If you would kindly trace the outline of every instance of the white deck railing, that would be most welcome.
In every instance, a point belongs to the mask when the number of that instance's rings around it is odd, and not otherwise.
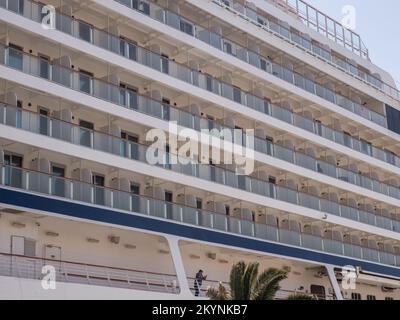
[[[84,284],[120,288],[151,291],[176,294],[180,291],[176,275],[157,273],[95,265],[73,262],[43,259],[39,258],[0,253],[0,276],[13,277],[29,279],[42,280],[45,275],[42,271],[43,266],[49,265],[54,267],[56,271],[56,280],[60,282]]]

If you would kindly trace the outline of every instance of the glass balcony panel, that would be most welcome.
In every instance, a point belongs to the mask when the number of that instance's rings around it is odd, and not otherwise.
[[[7,166],[3,168],[4,172],[3,178],[4,180],[4,185],[16,188],[24,189],[24,183],[25,177],[23,173],[22,169],[19,168]]]
[[[229,232],[237,234],[241,234],[241,223],[240,219],[237,219],[232,217],[228,217],[228,232]]]
[[[165,11],[165,15],[166,19],[165,20],[166,24],[176,29],[180,30],[180,25],[181,27],[180,21],[180,17],[176,14],[170,11]]]
[[[340,211],[341,209],[341,215],[342,217],[357,221],[359,221],[359,213],[357,209],[351,207],[345,206],[341,206]]]
[[[299,203],[302,206],[312,209],[316,210],[320,210],[320,207],[319,198],[303,193],[300,192],[298,195]]]
[[[301,239],[302,237],[302,246],[311,249],[316,250],[323,251],[323,247],[322,238],[307,234],[302,234]]]
[[[234,188],[239,188],[239,176],[235,172],[227,171],[224,173],[226,174],[220,173],[222,182],[221,183]],[[241,179],[240,182],[241,183],[240,187],[244,189],[241,190],[250,191],[250,187],[251,189],[250,180],[248,179]]]
[[[199,214],[199,225],[208,228],[214,228],[213,223],[214,220],[213,216],[214,214],[204,211],[200,211]]]
[[[325,199],[321,199],[320,201],[321,207],[321,211],[324,212],[325,212],[339,216],[340,214],[340,205],[337,203],[333,201],[330,201]]]
[[[387,252],[380,252],[380,262],[387,265],[395,266],[396,264],[395,255],[392,254]]]
[[[84,202],[89,203],[93,203],[93,186],[89,184],[83,183],[78,181],[74,181],[73,184],[73,199],[75,200]]]
[[[300,233],[292,231],[281,229],[279,231],[279,236],[280,242],[292,245],[299,246],[301,245],[301,237]]]
[[[166,203],[156,200],[152,199],[148,201],[149,209],[148,207],[149,215],[161,218],[167,219],[167,212]]]
[[[360,222],[375,226],[377,224],[376,219],[376,215],[369,212],[364,211],[360,210],[359,213],[359,220]]]
[[[359,176],[358,174],[358,178],[357,181],[360,181],[359,185],[370,190],[373,190],[373,180],[369,178],[364,176]]]
[[[281,200],[282,201],[289,202],[293,204],[298,204],[297,193],[298,192],[289,189],[277,186],[276,189],[277,195],[277,199]]]
[[[316,94],[316,86],[314,82],[308,79],[305,79],[305,90],[313,94]]]
[[[198,211],[194,208],[182,207],[182,220],[185,224],[186,223],[194,225],[199,225]]]
[[[258,239],[259,238],[272,241],[278,241],[278,229],[275,227],[262,224],[256,224],[255,227],[255,235]]]
[[[53,119],[52,122],[52,129],[51,133],[54,138],[69,142],[72,142],[73,140],[72,136],[73,132],[73,125],[69,123],[58,120]]]
[[[376,225],[381,228],[389,230],[392,230],[393,228],[391,220],[387,218],[382,216],[377,215],[375,216],[376,220]]]
[[[255,234],[254,223],[250,221],[245,220],[241,220],[241,234],[246,236],[253,237],[254,237]]]
[[[273,63],[272,66],[272,73],[273,75],[278,77],[282,79],[283,79],[283,68],[279,65],[275,63]]]
[[[255,138],[254,145],[255,150],[261,153],[265,154],[272,155],[272,145],[269,141],[258,138]]]
[[[239,52],[241,52],[243,56],[243,58],[242,60],[247,62],[256,67],[257,68],[261,69],[261,63],[260,56],[257,54],[251,51],[245,50],[247,49],[243,49]],[[247,60],[243,60],[246,59],[247,57]],[[246,53],[246,54],[243,53],[247,52]]]
[[[282,68],[283,76],[283,80],[284,80],[290,83],[294,84],[294,75],[293,71],[286,69],[287,68]]]
[[[328,239],[324,239],[323,242],[325,251],[328,252],[336,254],[343,255],[343,244],[340,242],[333,240]]]
[[[317,165],[317,163],[315,159],[311,157],[301,153],[298,152],[295,154],[296,164],[304,168],[306,168],[313,171],[316,171]]]
[[[231,86],[224,83],[223,84],[222,82],[221,87],[222,96],[228,99],[233,100],[234,100],[234,88]]]
[[[272,115],[273,117],[281,120],[291,124],[293,123],[292,115],[291,111],[284,108],[277,107],[273,105],[271,107]]]
[[[293,119],[294,117],[294,122],[295,126],[299,127],[310,132],[314,133],[314,122],[311,120],[298,115],[294,114]]]
[[[219,230],[226,231],[228,230],[228,225],[227,216],[226,216],[219,214],[214,214],[213,217],[213,224],[214,228]]]
[[[285,161],[292,163],[294,163],[294,151],[280,146],[278,145],[274,145],[274,156]]]
[[[362,257],[362,252],[361,247],[349,244],[344,244],[344,254],[347,256],[356,258],[361,259]]]
[[[317,171],[324,174],[332,177],[337,178],[337,168],[335,165],[319,160],[317,160]]]
[[[12,68],[15,69],[22,71],[23,71],[23,63],[24,55],[22,51],[15,49],[10,47],[9,49],[8,47],[8,58],[7,65]]]
[[[121,210],[130,211],[131,211],[131,207],[132,201],[131,197],[129,193],[121,192],[117,191],[113,191],[112,194],[112,204],[113,208],[117,208]]]
[[[80,132],[79,144],[83,146],[90,147],[90,149],[93,145],[93,132],[90,130],[84,128],[80,128],[79,132]]]
[[[72,80],[73,74],[72,70],[67,69],[58,65],[53,65],[52,68],[52,80],[57,83],[72,89]]]
[[[222,37],[217,34],[210,32],[209,34],[210,40],[209,44],[214,47],[220,50],[222,50]]]
[[[303,88],[301,89],[305,89],[305,81],[304,77],[303,77],[300,75],[296,73],[294,75],[294,84],[298,87]]]
[[[376,250],[368,248],[363,247],[362,250],[363,259],[375,262],[379,262],[379,252]]]

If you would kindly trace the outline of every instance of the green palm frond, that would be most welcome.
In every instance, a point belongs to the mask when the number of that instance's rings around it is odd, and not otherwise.
[[[288,275],[288,271],[274,268],[270,268],[262,272],[261,275],[258,275],[259,263],[256,262],[247,264],[243,261],[240,261],[232,266],[230,277],[230,295],[226,288],[220,282],[218,288],[209,288],[206,296],[213,300],[271,300],[275,297],[276,293],[280,288],[279,284],[282,280],[286,279]]]
[[[257,283],[258,271],[259,263],[252,263],[248,264],[243,275],[242,280],[243,291],[243,295],[240,300],[250,300],[251,298],[252,292]]]
[[[222,283],[219,283],[218,289],[213,288],[209,288],[207,291],[206,295],[212,300],[230,300],[230,296],[228,291]]]
[[[244,293],[243,292],[243,275],[245,271],[246,267],[246,266],[245,262],[241,261],[233,265],[230,275],[230,279],[231,295],[233,300],[243,300]]]
[[[288,271],[270,268],[266,270],[258,277],[256,285],[254,288],[252,298],[254,300],[271,300],[275,297],[276,293],[280,288],[279,284],[282,280],[286,279],[288,275]]]

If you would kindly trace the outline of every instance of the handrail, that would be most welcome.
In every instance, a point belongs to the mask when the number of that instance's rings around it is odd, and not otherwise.
[[[234,8],[230,8],[230,10],[235,10],[241,18],[252,21],[257,26],[275,35],[288,41],[295,46],[301,46],[302,49],[312,55],[316,55],[333,66],[346,73],[369,85],[392,98],[400,102],[400,90],[370,73],[366,73],[350,61],[344,61],[339,57],[324,49],[320,44],[312,43],[310,40],[303,37],[300,31],[293,32],[285,27],[279,22],[277,23],[270,21],[264,16],[257,13],[246,5],[244,7],[246,12],[243,14],[239,12]],[[222,0],[211,0],[215,3],[223,7],[230,7]],[[265,23],[261,23],[251,17],[254,15],[261,17]],[[275,31],[273,25],[277,26]],[[227,0],[231,2],[236,0]],[[248,12],[252,12],[252,14],[248,14]],[[344,39],[342,43],[346,43]],[[318,47],[318,51],[314,49]]]
[[[363,260],[377,262],[386,265],[396,266],[400,267],[400,256],[393,252],[364,247],[341,241],[322,237],[298,231],[293,231],[290,229],[281,228],[277,225],[273,226],[266,223],[261,223],[210,211],[191,208],[185,205],[171,203],[172,207],[160,207],[168,202],[161,200],[151,200],[151,198],[132,194],[129,192],[118,190],[116,191],[106,187],[101,187],[88,183],[78,181],[78,190],[80,185],[89,186],[93,190],[98,189],[110,191],[111,200],[109,204],[104,201],[98,203],[92,194],[89,200],[84,194],[72,192],[76,186],[75,183],[71,185],[69,195],[56,193],[51,190],[50,183],[46,188],[47,182],[44,186],[37,188],[34,183],[30,185],[31,181],[36,181],[40,182],[42,178],[48,178],[49,183],[52,178],[64,181],[68,181],[68,179],[62,178],[46,173],[5,165],[1,165],[4,169],[9,168],[8,172],[5,170],[0,170],[3,181],[8,174],[19,172],[26,175],[35,174],[31,177],[25,177],[26,186],[0,181],[1,184],[7,187],[15,188],[55,196],[117,209],[179,222],[207,228],[214,229],[264,240],[286,244],[308,249],[331,253]],[[139,200],[138,206],[126,209],[118,200],[121,193],[129,196],[128,203],[132,204],[133,199]],[[346,253],[346,246],[360,249],[360,255],[353,253]],[[258,229],[263,226],[271,229]],[[303,240],[308,237],[309,243]],[[104,200],[107,195],[102,195]],[[149,203],[141,201],[153,201]],[[115,201],[112,200],[116,194]],[[263,230],[264,234],[259,233]]]
[[[363,188],[384,194],[395,198],[400,199],[400,189],[393,185],[381,181],[368,176],[362,175],[357,172],[350,169],[346,169],[314,157],[298,150],[288,148],[281,144],[270,142],[258,137],[255,137],[255,146],[247,146],[244,139],[242,140],[243,146],[279,159],[320,173],[332,177],[332,176],[325,172],[318,171],[316,166],[321,164],[335,168],[335,178],[342,181],[341,176],[344,177],[346,175],[357,177],[359,183],[355,183],[358,181],[345,181],[354,184]],[[56,121],[70,126],[79,127],[73,123],[51,116],[45,116],[31,110],[23,110],[0,101],[0,111],[3,106],[5,113],[8,109],[12,109],[15,112],[21,111],[29,116],[27,117],[34,116],[47,119],[50,121]],[[107,133],[94,129],[85,129],[86,131],[100,134],[124,141],[122,138],[111,133]],[[297,159],[297,155],[315,161],[314,169],[312,169],[307,165],[301,162]],[[285,150],[293,155],[291,161],[285,156],[279,157],[279,150]],[[366,179],[371,180],[371,190],[361,183],[362,179]],[[229,126],[221,125],[221,129],[235,130],[234,128]],[[374,190],[374,183],[377,183],[381,185],[379,190]],[[390,188],[399,189],[397,193],[389,193]],[[162,106],[172,109],[175,109],[171,106],[166,104]],[[265,148],[258,147],[261,142]],[[0,119],[0,123],[4,123],[7,121]],[[145,146],[146,145],[138,142],[137,144]],[[271,152],[269,152],[269,145],[271,148]],[[178,112],[182,110],[176,108]],[[237,140],[233,142],[237,145]],[[214,121],[207,120],[209,123]],[[205,129],[200,127],[199,129]]]
[[[251,182],[251,187],[245,189],[249,192],[254,192],[263,196],[287,202],[321,211],[343,216],[350,219],[382,227],[382,228],[400,232],[400,226],[397,227],[397,221],[353,208],[324,198],[282,185],[278,185],[272,184],[268,181],[255,177],[241,176]],[[49,133],[51,137],[105,152],[147,163],[147,161],[143,156],[151,147],[138,143],[130,142],[120,138],[110,136],[106,133],[96,132],[74,125],[70,125],[69,130],[70,133],[63,140],[56,131]],[[207,164],[193,163],[193,159],[189,159],[191,164],[190,166],[171,166],[169,163],[159,164],[163,168],[210,181],[238,189],[240,189],[240,180],[235,171],[215,166],[211,166]],[[75,127],[91,134],[89,142],[82,141],[72,134],[76,133],[71,129]],[[100,135],[100,141],[108,141],[101,136],[111,138],[106,147],[102,144],[96,146],[97,136],[94,134]],[[37,128],[38,134],[40,131],[39,126],[31,126],[31,119],[26,119],[24,123],[28,120],[28,131],[32,131],[32,128]],[[121,145],[116,145],[115,142],[119,143],[123,142],[128,146],[128,150],[121,151]],[[164,152],[161,154],[169,160],[169,155],[176,156],[175,153]],[[202,168],[207,168],[209,174],[202,172]],[[129,150],[129,146],[138,148],[133,150]],[[372,215],[373,221],[367,216]],[[210,172],[215,169],[214,175]],[[35,123],[39,119],[33,119]],[[379,217],[383,221],[377,220]]]
[[[338,38],[335,31],[333,35],[335,37],[335,41],[337,44],[339,39],[342,40],[342,43],[339,42],[342,46],[365,59],[369,59],[369,51],[363,43],[360,35],[354,31],[349,29],[345,27],[334,19],[319,10],[315,7],[302,0],[283,0],[293,11],[304,24],[309,27],[310,24],[313,24],[320,31],[321,29],[326,32],[325,36],[330,39],[331,33],[329,29],[328,25],[322,26],[322,28],[319,26],[320,22],[316,15],[314,20],[309,19],[308,8],[311,8],[319,17],[320,13],[327,21],[332,21],[333,29],[338,31],[337,26],[344,31],[343,33],[347,32],[351,34],[352,50],[351,50],[346,46],[347,42],[345,42],[345,34]],[[301,12],[299,3],[305,4],[306,8],[306,13]],[[354,42],[353,35],[359,39],[359,46],[354,46]],[[269,0],[278,6],[281,2],[274,0]],[[359,51],[359,55],[355,52],[353,51]]]
[[[386,151],[370,146],[367,153],[362,150],[362,141],[349,136],[345,138],[344,134],[329,128],[322,125],[318,125],[315,121],[305,118],[286,109],[271,104],[266,100],[259,98],[258,105],[248,106],[255,109],[260,108],[260,103],[263,105],[264,113],[270,115],[295,126],[297,124],[302,128],[330,140],[334,141],[352,149],[363,153],[393,165],[400,164],[400,157],[393,155],[389,155]],[[199,119],[203,119],[202,117],[174,108],[159,101],[145,96],[140,95],[128,89],[123,89],[108,82],[91,77],[86,77],[90,80],[92,88],[88,88],[89,92],[79,87],[79,83],[71,83],[75,78],[71,79],[71,75],[79,76],[80,73],[68,68],[48,63],[57,71],[63,73],[67,72],[64,77],[69,76],[69,80],[63,80],[63,75],[56,75],[54,80],[54,69],[50,73],[45,79],[57,82],[57,83],[79,91],[116,104],[125,107],[138,109],[136,105],[128,105],[127,101],[121,103],[121,94],[123,93],[126,100],[128,94],[140,99],[151,104],[155,103],[160,106],[169,110],[174,110],[181,115],[190,115]],[[24,66],[18,67],[14,66],[8,61],[3,62],[9,67],[16,68],[21,71],[35,75],[43,78],[35,68],[40,59],[35,56],[19,51],[9,47],[4,47],[6,60],[10,60],[10,53],[29,58],[29,70],[24,70]],[[105,94],[102,90],[104,85],[108,86],[111,91],[107,90]],[[359,150],[355,149],[354,145],[358,146]],[[23,57],[21,63],[24,64]],[[32,68],[37,71],[30,70]],[[93,83],[99,87],[94,86]]]
[[[150,14],[145,14],[158,21],[168,25],[183,32],[180,28],[180,26],[168,22],[168,16],[161,15],[157,20],[157,16],[151,16],[152,9],[150,10]],[[181,18],[179,14],[158,4],[152,3],[154,2],[149,2],[149,5],[154,7],[154,12],[158,7],[158,10],[162,10],[166,13],[170,13],[176,17]],[[370,109],[367,110],[372,114],[368,120],[375,122],[374,118],[375,120],[382,116],[382,118],[378,124],[385,127],[387,125],[381,121],[386,118],[384,116]],[[134,10],[139,12],[144,13],[143,11],[133,7],[134,6],[129,7],[128,4],[120,0],[113,0]],[[249,49],[245,48],[248,52],[260,57],[264,60],[270,62],[268,58],[258,53],[253,52]],[[196,26],[207,31],[210,33],[210,37],[212,34],[224,41],[223,37],[210,31],[205,27]],[[188,34],[202,41],[212,45],[212,44],[203,39],[197,34],[193,33],[194,34]],[[221,2],[221,0],[211,0],[215,3],[224,7],[226,7],[225,3]],[[291,70],[290,72],[298,75],[309,81],[313,81],[302,75],[298,73]],[[222,41],[217,48],[214,44],[213,48],[214,47],[222,51],[226,50],[222,47]],[[229,39],[228,41],[235,44],[239,48],[244,46],[238,44],[234,41]],[[333,93],[340,98],[344,98],[354,103],[356,103],[347,98],[341,96],[335,92]],[[248,61],[249,57],[247,57],[245,62],[249,63],[261,69],[261,66],[257,66]],[[315,85],[321,87],[327,91],[331,91],[331,90],[315,83]],[[273,64],[285,69],[283,66],[273,61]],[[324,99],[329,101],[331,100],[327,97],[323,96]],[[190,21],[188,18],[182,18],[186,21]],[[334,101],[331,102],[342,107]],[[256,25],[260,25],[258,21],[256,21]],[[284,78],[283,78],[284,81],[291,82]],[[243,61],[243,58],[236,57],[239,59]],[[292,80],[292,84],[294,84],[295,80]],[[314,90],[313,94],[317,94],[315,90]],[[274,75],[279,77],[279,75],[273,74]],[[269,30],[272,32],[274,30]],[[266,70],[262,69],[263,70],[269,72]],[[197,26],[195,24],[192,25]]]
[[[55,280],[59,282],[70,283],[75,283],[108,287],[150,291],[157,292],[163,292],[171,294],[178,294],[180,290],[177,276],[175,275],[120,268],[59,260],[50,259],[11,254],[0,253],[0,276],[14,277],[39,280],[43,277],[42,268],[46,265],[51,265],[55,268],[56,276]]]
[[[134,269],[115,267],[104,265],[92,264],[80,262],[65,260],[59,260],[47,258],[34,257],[16,254],[10,253],[0,252],[0,256],[7,256],[14,257],[27,258],[40,261],[50,261],[58,263],[65,263],[84,266],[94,267],[105,268],[113,270],[116,270],[125,271],[143,273],[157,275],[169,276],[176,277],[176,274],[172,274],[155,272],[146,271]]]
[[[347,98],[341,96],[335,93],[329,89],[317,84],[303,76],[293,71],[288,70],[278,64],[274,62],[272,65],[274,66],[278,66],[282,71],[286,70],[292,74],[297,75],[306,81],[312,82],[314,86],[313,92],[312,93],[319,96],[324,99],[349,110],[350,107],[350,111],[359,115],[384,127],[388,126],[384,116],[369,109],[368,109],[368,115],[363,114],[363,110],[358,110],[363,108],[355,102]],[[117,54],[121,55],[120,50],[119,42],[121,39],[111,34],[105,32],[101,30],[91,27],[95,31],[105,35],[108,37],[114,37],[116,42],[118,39],[118,45],[112,41],[114,39],[108,39],[106,43],[99,41],[102,44],[96,44],[104,49],[111,51]],[[264,70],[264,71],[271,73],[275,76],[279,77],[286,81],[290,82],[295,85],[302,87],[302,86],[297,84],[295,78],[289,80],[284,76],[279,74],[275,74],[272,70]],[[171,59],[165,59],[172,64],[176,64],[177,67],[184,68],[188,71],[195,72],[200,72],[187,67],[170,60]],[[341,105],[331,100],[336,98],[337,96],[337,100],[345,99],[347,101],[345,106]],[[66,30],[59,30],[62,32],[67,33],[73,36],[77,37],[78,36],[73,34],[72,25]],[[150,50],[142,48],[136,45],[134,46],[139,49],[154,54]],[[69,21],[73,22],[74,21],[71,17],[63,16]],[[184,81],[191,82],[185,76],[184,79],[179,79]],[[242,90],[240,90],[242,94],[247,95],[251,95]],[[93,39],[86,40],[96,45]],[[224,84],[222,81],[218,80],[220,84],[224,85]],[[270,68],[272,62],[268,62]],[[233,87],[229,84],[225,84],[227,86]],[[221,93],[215,92],[214,93],[221,95]],[[31,19],[35,19],[35,17],[30,17]],[[234,98],[232,97],[229,99],[234,100]],[[255,99],[258,97],[253,95]],[[263,57],[263,59],[270,60]],[[165,20],[164,23],[168,23]],[[128,42],[124,40],[127,44]],[[59,14],[60,16],[64,15]],[[247,61],[247,59],[246,62],[251,63]],[[195,85],[197,84],[191,83]],[[349,104],[351,105],[349,108]],[[24,0],[29,1],[31,0]],[[306,90],[305,88],[302,89]],[[219,48],[221,50],[223,49]]]
[[[328,294],[323,295],[325,296],[321,296],[309,293],[305,293],[301,291],[290,290],[284,289],[279,289],[276,294],[274,299],[278,300],[283,298],[281,297],[286,296],[288,296],[292,294],[302,294],[310,296],[314,296],[319,299],[326,300],[327,298],[332,300],[335,296]],[[206,293],[206,292],[211,285],[215,286],[212,288],[218,289],[218,285],[221,284],[228,290],[229,293],[230,289],[230,285],[229,282],[223,281],[212,280],[206,279],[207,280],[203,280],[203,284],[201,288],[200,287],[200,292]],[[186,277],[189,281],[189,283],[193,283],[197,279],[193,277]],[[195,290],[194,286],[189,288],[193,291],[195,291]]]

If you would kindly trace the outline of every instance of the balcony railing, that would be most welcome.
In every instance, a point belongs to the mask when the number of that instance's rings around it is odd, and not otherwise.
[[[333,66],[349,74],[381,91],[396,100],[400,100],[400,91],[396,88],[386,83],[379,78],[362,70],[357,66],[350,62],[342,59],[312,42],[311,38],[302,36],[300,32],[292,32],[291,29],[284,26],[279,22],[270,21],[264,16],[257,13],[254,9],[235,0],[213,0],[213,2],[232,11],[245,20],[251,22],[259,27],[280,37],[288,41],[294,45],[301,48],[312,55],[316,55]],[[319,26],[315,25],[319,32],[328,33],[331,38],[335,38],[336,42],[343,45],[348,48],[352,46],[352,34],[346,30],[344,36],[340,36],[330,28],[319,28]],[[354,52],[360,52],[363,56],[368,55],[368,51],[363,45],[358,37],[360,45]],[[304,2],[300,0],[288,0],[288,2],[298,1],[299,4]],[[312,26],[311,21],[307,21],[308,26]],[[121,2],[124,0],[114,0]],[[341,26],[342,32],[345,30]],[[359,36],[354,34],[356,38]],[[301,19],[304,23],[304,18]],[[319,21],[314,22],[319,24]],[[303,15],[308,13],[302,13]]]
[[[213,212],[156,199],[142,196],[123,191],[86,183],[81,181],[63,178],[49,174],[6,165],[2,165],[1,170],[1,184],[6,186],[41,194],[51,195],[72,200],[128,211],[150,216],[202,227],[256,238],[339,255],[400,267],[400,257],[393,252],[380,251],[373,249],[295,231],[280,228],[275,225],[262,224],[254,221]]]
[[[158,165],[166,169],[222,184],[235,188],[288,202],[316,210],[333,214],[400,233],[400,221],[391,219],[387,217],[349,207],[328,199],[320,198],[319,196],[301,192],[282,186],[277,186],[266,181],[247,176],[238,176],[236,172],[213,166],[195,163],[191,159],[188,165],[170,164],[170,160],[176,155],[168,153],[159,154],[165,161]],[[128,141],[104,132],[87,129],[68,122],[9,106],[0,104],[0,123],[86,147],[142,162],[147,163],[146,154],[148,150],[153,154],[152,148],[141,144]],[[270,144],[271,155],[283,160],[306,165],[312,160],[301,154],[277,145]],[[337,167],[338,179],[345,180],[344,177],[355,177],[354,173]],[[333,171],[333,167],[326,163],[316,161],[318,171]],[[390,195],[397,195],[400,189],[387,186]],[[365,176],[365,180],[359,180],[364,182],[369,180]]]
[[[0,276],[42,280],[45,274],[42,273],[42,268],[47,265],[54,266],[56,273],[56,281],[60,282],[81,284],[139,290],[176,294],[180,291],[176,275],[156,273],[105,266],[74,262],[47,259],[10,254],[0,253]]]
[[[265,30],[281,37],[293,44],[300,47],[311,54],[315,55],[339,69],[348,73],[360,80],[387,94],[395,99],[400,100],[400,91],[372,75],[364,72],[352,64],[340,58],[334,56],[320,46],[312,43],[311,39],[308,39],[294,32],[278,23],[269,20],[264,16],[260,15],[251,8],[242,4],[235,0],[213,0],[214,3],[230,10],[239,16]],[[129,0],[114,0],[151,17],[159,21],[184,32],[205,42],[220,50],[236,56],[240,59],[257,67],[266,71],[264,67],[265,63],[269,59],[245,47],[240,45],[231,40],[225,39],[216,33],[197,25],[188,19],[181,16],[177,13],[150,2],[146,3],[147,11],[142,9],[137,6],[137,2]],[[382,121],[382,119],[377,119],[376,114],[371,117],[378,121]],[[145,1],[140,2],[145,3]]]
[[[336,164],[329,163],[298,151],[293,150],[258,137],[255,137],[254,145],[245,144],[248,138],[245,134],[241,140],[234,133],[234,128],[224,126],[217,122],[206,119],[178,109],[143,96],[137,94],[121,88],[121,99],[125,103],[130,100],[129,106],[134,105],[136,111],[167,121],[174,121],[181,126],[190,128],[200,132],[201,129],[218,130],[230,130],[235,143],[262,153],[297,165],[310,170],[350,183],[354,184],[372,191],[381,193],[388,196],[400,199],[400,188],[384,183],[353,171],[338,167]],[[0,104],[0,123],[12,126],[33,132],[52,136],[51,128],[58,127],[61,122],[66,126],[71,125],[58,119],[40,115],[5,104]],[[302,127],[302,118],[295,117],[295,122]],[[90,146],[90,141],[88,136],[86,144]],[[33,125],[33,123],[38,123],[41,125]]]
[[[258,103],[264,99],[241,90],[229,84],[224,83],[210,76],[202,74],[197,70],[190,69],[186,66],[167,59],[155,53],[124,40],[119,37],[94,28],[80,21],[75,20],[68,16],[57,13],[56,26],[57,30],[93,44],[104,49],[125,57],[191,84],[259,111]],[[187,28],[187,21],[179,16],[152,3],[150,5],[141,0],[141,7],[137,9],[134,5],[132,8],[149,15],[156,20],[183,31],[225,52],[235,55],[241,60],[295,85],[330,102],[334,103],[348,110],[380,125],[387,128],[386,117],[366,108],[299,74],[265,58],[224,38],[201,27]],[[41,23],[42,19],[40,14],[42,6],[28,0],[23,0],[25,10],[19,13],[32,20]],[[131,1],[118,0],[127,5]],[[231,51],[233,44],[236,54]]]
[[[202,280],[202,284],[198,291],[200,297],[207,297],[207,290],[210,288],[218,289],[219,285],[222,284],[226,288],[229,293],[230,291],[230,284],[227,282],[212,280]],[[274,298],[276,300],[285,300],[291,295],[304,294],[300,291],[293,291],[281,289],[277,291],[277,292]],[[334,300],[334,296],[329,294],[323,295],[306,294],[311,297],[318,300]],[[196,292],[195,285],[195,278],[188,277],[189,286],[193,294],[197,293]]]
[[[301,0],[285,0],[281,1],[271,0],[278,6],[284,1],[286,5],[281,6],[282,9],[296,14],[299,19],[307,26],[323,35],[329,39],[335,42],[365,59],[369,58],[368,50],[361,40],[360,36],[352,30],[347,29],[341,24],[320,11]]]
[[[385,116],[363,107],[357,103],[352,101],[317,83],[312,80],[305,77],[274,62],[272,62],[267,58],[240,45],[231,40],[225,39],[220,35],[200,26],[194,24],[187,19],[182,17],[176,13],[150,2],[145,5],[149,7],[148,11],[141,10],[135,1],[127,0],[113,0],[128,6],[133,9],[145,14],[156,20],[192,36],[224,52],[237,57],[237,58],[258,68],[282,79],[328,101],[345,108],[349,106],[348,110],[382,126],[387,128],[387,122]],[[213,2],[226,7],[226,1],[214,0]],[[313,48],[311,52],[322,52],[320,47]],[[346,107],[338,102],[346,100]],[[258,25],[262,26],[258,21],[254,21]],[[291,34],[289,30],[285,30],[289,32],[289,39]],[[304,86],[306,82],[309,86]],[[277,24],[276,27],[281,28]],[[274,31],[272,27],[270,31]],[[145,3],[145,1],[140,2]]]
[[[124,107],[155,116],[165,120],[177,121],[181,124],[197,130],[207,128],[222,128],[222,126],[190,113],[182,111],[150,98],[139,95],[135,92],[104,81],[49,62],[10,47],[4,47],[0,46],[0,63],[23,72],[48,80]],[[287,109],[271,104],[266,100],[252,95],[247,95],[245,100],[248,107],[313,133],[367,155],[396,166],[400,166],[400,158],[392,153],[375,147],[362,140],[356,139],[342,132],[336,131],[319,123],[294,113]],[[232,86],[211,79],[200,73],[190,73],[187,78],[195,79],[202,89],[220,88],[224,97],[233,98],[235,90]],[[398,194],[394,189],[378,185],[374,182],[370,183],[368,179],[363,177],[358,184],[357,179],[347,179],[354,183],[385,194]],[[149,56],[143,51],[135,47],[135,56],[140,55],[142,62],[146,61],[152,66],[157,65],[160,72],[162,64],[162,57],[153,53]],[[256,142],[256,150],[262,152],[268,149],[268,143],[259,138]],[[328,165],[320,165],[326,168]],[[336,177],[340,176],[336,173]]]

